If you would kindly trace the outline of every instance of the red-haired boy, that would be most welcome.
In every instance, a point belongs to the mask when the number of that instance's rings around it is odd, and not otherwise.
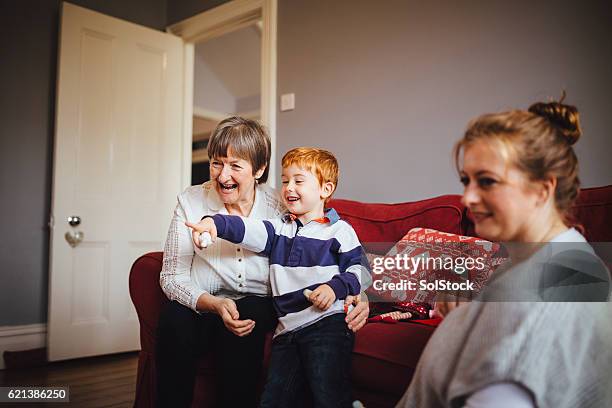
[[[282,159],[282,198],[289,212],[281,219],[259,221],[241,217],[220,214],[204,218],[199,224],[186,224],[194,229],[194,243],[200,247],[200,233],[209,232],[213,238],[223,238],[269,258],[273,301],[279,322],[275,332],[267,381],[261,400],[261,407],[278,407],[293,406],[302,401],[305,389],[311,390],[314,406],[346,407],[351,405],[350,384],[350,366],[354,335],[345,322],[344,300],[347,296],[360,294],[362,273],[368,270],[362,247],[353,228],[339,217],[334,209],[325,207],[336,188],[338,180],[338,164],[334,155],[324,149],[301,147],[288,151]]]

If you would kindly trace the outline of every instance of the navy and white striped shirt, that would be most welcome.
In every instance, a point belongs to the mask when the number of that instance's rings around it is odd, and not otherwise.
[[[275,336],[304,327],[332,314],[344,312],[344,299],[349,295],[359,295],[363,273],[369,273],[364,252],[353,228],[339,217],[334,209],[327,209],[325,215],[325,221],[314,220],[304,225],[296,218],[288,214],[282,218],[262,221],[244,217],[218,214],[212,216],[216,226],[219,237],[240,245],[247,249],[269,257],[271,286],[274,306],[279,318]],[[303,293],[306,288],[313,290],[323,283],[332,287],[337,300],[326,311],[321,311],[310,303]]]

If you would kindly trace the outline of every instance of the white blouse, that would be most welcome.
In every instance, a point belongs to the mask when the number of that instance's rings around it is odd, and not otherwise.
[[[227,298],[236,299],[249,295],[271,296],[268,258],[254,253],[229,242],[221,239],[201,250],[193,245],[191,231],[184,223],[188,221],[198,223],[204,215],[224,214],[228,213],[215,188],[212,180],[201,185],[191,186],[178,195],[178,202],[170,225],[164,250],[162,271],[160,277],[160,284],[163,291],[170,300],[175,300],[195,311],[198,298],[204,293]],[[254,204],[249,217],[260,219],[276,218],[282,215],[284,208],[275,190],[265,185],[256,185]]]

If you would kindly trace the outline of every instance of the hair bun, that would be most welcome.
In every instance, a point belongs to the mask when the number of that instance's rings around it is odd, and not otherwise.
[[[550,122],[553,126],[557,128],[563,138],[571,145],[577,142],[582,133],[579,120],[579,113],[575,106],[567,105],[557,102],[551,102],[547,103],[539,102],[530,106],[528,111],[544,118]]]

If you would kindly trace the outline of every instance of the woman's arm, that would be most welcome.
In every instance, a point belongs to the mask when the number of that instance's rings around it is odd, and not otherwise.
[[[165,294],[171,300],[175,300],[197,312],[210,312],[219,314],[228,330],[239,336],[245,336],[252,332],[256,324],[252,319],[240,320],[237,308],[233,300],[212,295],[193,283],[191,279],[191,270],[193,259],[195,255],[191,234],[185,224],[186,220],[185,212],[179,200],[169,230],[164,250],[164,258],[160,280],[160,284]]]
[[[185,225],[186,215],[183,207],[179,201],[175,209],[168,233],[164,248],[163,262],[162,269],[160,276],[160,286],[167,297],[171,300],[175,300],[197,312],[197,304],[200,296],[207,292],[195,284],[194,284],[191,278],[191,270],[193,259],[195,254],[189,230]]]

